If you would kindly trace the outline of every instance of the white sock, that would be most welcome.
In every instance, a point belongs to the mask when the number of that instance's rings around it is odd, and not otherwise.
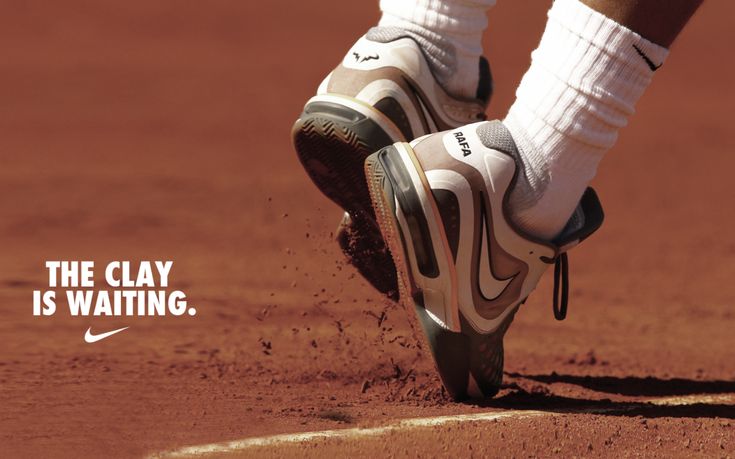
[[[380,0],[381,18],[378,27],[397,27],[410,32],[422,47],[427,56],[435,76],[447,92],[455,97],[474,98],[477,92],[479,79],[479,59],[483,52],[481,40],[487,25],[486,11],[495,4],[496,0]]]
[[[526,177],[521,177],[511,196],[510,202],[513,221],[528,233],[548,240],[558,235],[572,214],[603,156],[616,142],[619,129],[627,124],[628,117],[634,113],[634,106],[651,81],[654,71],[666,58],[668,50],[643,38],[638,34],[595,11],[577,0],[556,0],[549,12],[547,25],[539,46],[532,54],[532,63],[516,92],[516,99],[504,121],[516,141],[526,166]]]

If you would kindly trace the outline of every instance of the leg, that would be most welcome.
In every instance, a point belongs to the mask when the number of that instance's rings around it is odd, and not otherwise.
[[[525,172],[511,196],[512,218],[522,229],[536,236],[551,239],[561,231],[590,180],[594,177],[598,164],[617,139],[619,129],[626,125],[638,100],[667,56],[668,50],[646,36],[669,45],[702,0],[679,0],[668,2],[637,0],[614,1],[610,0],[557,0],[550,11],[547,26],[538,48],[532,54],[532,63],[516,92],[517,98],[504,121],[517,143],[525,165]],[[622,24],[601,13],[607,13],[626,22]],[[625,25],[639,27],[640,32]],[[591,4],[600,11],[590,8],[586,3]]]
[[[593,233],[602,224],[602,210],[594,192],[586,187],[604,153],[611,148],[657,68],[662,64],[669,50],[644,37],[643,33],[664,43],[677,34],[700,1],[684,2],[598,1],[594,2],[636,25],[656,7],[667,25],[648,26],[639,33],[576,0],[556,0],[549,12],[549,20],[538,49],[533,53],[531,66],[517,90],[517,98],[504,121],[480,122],[388,147],[366,158],[366,175],[377,220],[397,268],[402,301],[414,307],[421,321],[445,387],[456,397],[493,395],[500,386],[503,364],[503,336],[515,314],[550,264],[555,264],[554,313],[558,319],[565,315],[568,292],[567,250]],[[672,11],[671,4],[683,7]]]
[[[668,1],[646,0],[581,0],[586,5],[610,19],[630,29],[650,41],[668,48],[704,0],[672,0]]]
[[[496,4],[496,0],[380,0],[380,6],[382,13],[379,28],[388,30],[397,28],[404,33],[408,33],[420,44],[437,79],[450,94],[464,98],[481,98],[491,90],[489,83],[485,78],[483,66],[479,64],[482,54],[482,35],[487,26],[486,11]]]

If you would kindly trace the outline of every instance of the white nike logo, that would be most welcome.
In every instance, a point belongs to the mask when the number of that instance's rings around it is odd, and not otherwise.
[[[99,341],[129,328],[130,327],[125,327],[104,333],[93,335],[91,331],[91,327],[89,327],[85,334],[84,339],[87,343],[93,343]]]

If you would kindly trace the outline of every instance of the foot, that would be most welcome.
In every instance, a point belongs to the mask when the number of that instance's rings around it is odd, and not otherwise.
[[[565,314],[568,289],[566,251],[596,230],[602,223],[603,213],[594,191],[588,188],[574,215],[560,236],[554,242],[544,242],[522,233],[509,220],[508,197],[522,167],[514,141],[502,122],[495,121],[478,123],[424,137],[409,143],[397,143],[367,157],[365,171],[377,222],[393,257],[397,271],[401,301],[413,306],[424,331],[441,378],[449,393],[456,399],[493,396],[500,387],[503,367],[503,337],[519,307],[535,287],[546,268],[555,263],[555,295],[561,287],[561,299],[554,298],[555,314],[560,319]]]
[[[453,98],[445,92],[432,75],[421,49],[413,39],[403,36],[392,36],[380,42],[363,37],[348,51],[341,64],[329,74],[319,87],[317,95],[309,100],[292,130],[293,142],[302,165],[317,187],[329,198],[346,211],[338,230],[337,240],[348,259],[369,282],[380,291],[397,298],[397,285],[394,266],[376,224],[363,174],[364,161],[367,156],[385,146],[484,119],[484,113],[489,96],[489,69],[485,60],[480,63],[486,78],[481,83],[486,89],[478,99],[464,100]]]

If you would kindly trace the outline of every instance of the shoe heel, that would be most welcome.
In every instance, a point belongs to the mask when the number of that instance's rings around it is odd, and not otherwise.
[[[411,252],[412,256],[410,261],[414,263],[420,276],[434,279],[440,275],[437,259],[432,242],[428,219],[415,185],[396,146],[392,145],[381,150],[366,160],[366,173],[369,189],[372,181],[371,196],[374,211],[382,213],[387,228],[393,228],[392,234],[399,234],[400,238],[394,237],[395,248],[403,254],[405,263],[409,261],[405,254]],[[405,223],[407,235],[402,231],[397,219],[396,206],[400,207],[401,215]],[[407,269],[407,273],[410,278],[411,271]]]
[[[334,101],[313,101],[306,104],[303,112],[292,128],[293,143],[299,159],[307,173],[319,190],[335,203],[350,213],[370,211],[369,195],[363,177],[363,164],[366,157],[381,148],[392,143],[393,139],[375,122],[365,115],[352,108]]]
[[[396,268],[401,302],[407,310],[413,310],[416,314],[410,314],[412,326],[423,329],[424,341],[431,352],[442,382],[453,399],[460,401],[472,396],[494,394],[499,384],[499,377],[494,374],[479,382],[483,389],[478,389],[478,381],[470,375],[473,366],[485,369],[484,362],[472,362],[470,356],[475,340],[481,341],[483,337],[473,335],[469,337],[445,328],[430,311],[432,305],[426,303],[434,302],[441,306],[435,310],[447,307],[446,299],[436,290],[424,289],[418,284],[422,282],[414,279],[409,263],[414,259],[421,276],[430,277],[439,275],[436,265],[436,259],[426,225],[426,218],[409,178],[395,145],[383,149],[367,158],[365,162],[365,173],[375,215],[383,237],[391,253]],[[408,234],[402,230],[397,215],[398,208],[408,228]],[[490,356],[497,359],[497,353]],[[500,356],[502,360],[502,340]]]
[[[407,299],[412,297],[414,293],[419,294],[419,290],[412,282],[409,268],[406,262],[406,251],[404,245],[404,240],[396,217],[395,196],[391,179],[387,177],[386,171],[378,156],[386,150],[395,148],[390,146],[368,157],[364,163],[364,171],[374,214],[382,236],[391,254],[396,269],[400,299],[404,304]]]

